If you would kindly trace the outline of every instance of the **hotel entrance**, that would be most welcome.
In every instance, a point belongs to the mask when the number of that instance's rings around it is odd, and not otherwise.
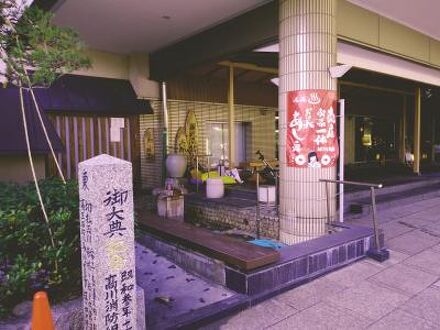
[[[353,116],[354,120],[355,136],[354,142],[355,146],[355,151],[354,158],[355,162],[375,162],[398,161],[398,145],[396,133],[396,127],[399,123],[391,118],[386,118],[365,116],[359,115],[361,116]]]
[[[440,90],[437,88],[426,88],[424,92],[424,99],[422,105],[422,109],[421,120],[422,124],[421,139],[421,167],[423,172],[440,172]]]
[[[340,98],[345,99],[345,164],[348,176],[352,179],[365,179],[377,176],[405,176],[414,174],[415,148],[415,132],[417,90],[420,86],[420,134],[419,138],[420,148],[420,172],[430,172],[439,170],[440,153],[439,125],[440,115],[440,97],[438,89],[420,85],[412,81],[363,70],[353,69],[339,82]]]

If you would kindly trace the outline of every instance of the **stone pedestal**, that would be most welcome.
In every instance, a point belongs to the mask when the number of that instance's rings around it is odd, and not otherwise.
[[[146,329],[146,325],[147,319],[146,321],[145,304],[145,298],[144,289],[139,286],[136,286],[136,302],[137,308],[136,312],[137,328],[139,330],[144,330]]]
[[[133,191],[132,186],[132,163],[103,154],[80,163],[78,174],[80,205],[80,230],[82,258],[83,305],[84,329],[138,329],[136,319],[136,287],[134,241]]]
[[[170,218],[176,218],[183,219],[184,215],[184,195],[178,196],[159,196],[157,201],[157,205],[158,215],[163,217]]]

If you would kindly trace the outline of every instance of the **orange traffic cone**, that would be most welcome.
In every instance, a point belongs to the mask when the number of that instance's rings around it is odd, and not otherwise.
[[[40,292],[35,293],[33,298],[32,315],[31,330],[55,330],[53,323],[50,307],[47,294],[43,291],[38,291]]]

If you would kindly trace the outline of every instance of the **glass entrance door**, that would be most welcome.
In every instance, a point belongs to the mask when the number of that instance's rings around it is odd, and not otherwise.
[[[229,131],[227,123],[223,122],[215,122],[211,123],[208,123],[207,127],[208,145],[208,153],[212,155],[210,158],[210,166],[215,166],[228,160],[229,151],[228,136],[228,131]],[[237,122],[235,124],[235,161],[238,163],[242,162],[246,160],[246,141],[248,125],[245,124],[247,123]]]
[[[356,133],[355,158],[355,162],[368,162],[392,160],[398,160],[398,152],[396,146],[396,123],[392,120],[384,118],[366,117],[358,116],[360,117],[356,117],[355,125]]]

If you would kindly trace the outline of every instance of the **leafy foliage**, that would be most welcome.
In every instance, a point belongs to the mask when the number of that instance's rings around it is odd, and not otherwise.
[[[57,300],[80,293],[81,284],[80,248],[79,235],[78,204],[78,188],[76,182],[70,180],[65,186],[60,179],[45,179],[39,182],[55,239],[55,248],[52,247],[47,231],[47,225],[43,218],[33,182],[26,186],[0,183],[0,251],[0,316],[5,314],[19,302],[31,299],[35,290],[44,288],[49,291],[51,298]],[[54,268],[54,259],[58,260],[58,273]]]
[[[12,10],[2,10],[1,27],[0,32],[1,58],[6,64],[6,70],[5,75],[8,81],[17,85],[21,84],[26,87],[39,86],[49,86],[62,75],[84,67],[90,67],[90,60],[82,52],[83,46],[77,33],[71,29],[56,26],[51,23],[53,16],[52,12],[46,12],[36,7],[30,7],[25,10],[21,18],[17,17],[18,13]],[[29,76],[28,71],[33,72]]]
[[[52,299],[59,299],[80,291],[80,283],[81,277],[78,208],[78,192],[76,183],[70,181],[65,185],[59,179],[41,180],[40,185],[44,205],[49,219],[44,218],[34,185],[20,186],[0,183],[0,315],[4,315],[17,303],[30,298],[36,289],[47,288]],[[60,76],[80,68],[90,67],[90,60],[82,53],[83,47],[76,32],[67,28],[58,27],[52,24],[53,14],[34,7],[26,7],[29,0],[0,0],[0,80],[22,87],[31,88],[37,86],[48,87]]]

